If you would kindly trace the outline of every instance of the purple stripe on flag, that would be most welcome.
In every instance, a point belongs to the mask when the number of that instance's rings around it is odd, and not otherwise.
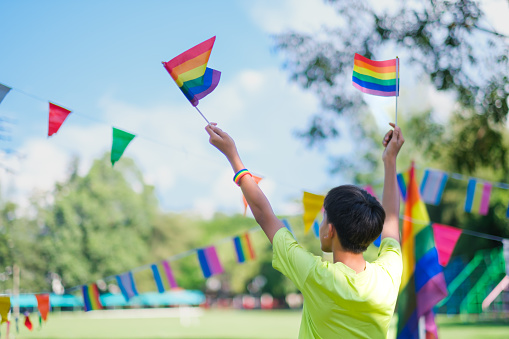
[[[165,271],[166,277],[167,277],[170,288],[178,288],[178,284],[177,284],[175,279],[170,265],[168,261],[164,261],[163,260],[162,265]]]
[[[417,293],[417,314],[418,318],[432,310],[434,306],[446,296],[448,295],[445,279],[442,272],[437,274],[428,281]]]
[[[481,215],[486,215],[488,214],[490,198],[492,186],[490,183],[485,183],[483,189],[482,196],[480,204],[479,213]]]
[[[368,89],[363,87],[359,85],[354,82],[352,82],[353,86],[355,87],[362,92],[365,93],[373,95],[389,97],[391,96],[395,96],[396,94],[396,92],[394,91],[390,92],[386,92],[377,90]]]
[[[211,246],[204,249],[205,256],[207,260],[212,275],[224,273],[224,270],[218,258],[216,250],[214,246]]]
[[[213,73],[212,77],[212,81],[210,87],[204,91],[197,94],[195,96],[196,99],[201,99],[212,92],[217,86],[220,80],[220,78],[221,72],[216,70],[212,69]]]

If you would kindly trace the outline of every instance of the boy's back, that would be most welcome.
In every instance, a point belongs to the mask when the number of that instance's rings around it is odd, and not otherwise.
[[[340,262],[334,263],[322,261],[321,257],[314,256],[299,245],[287,229],[283,228],[278,231],[273,239],[273,267],[278,270],[293,281],[305,297],[299,338],[385,338],[387,333],[394,309],[400,284],[402,268],[401,249],[400,245],[395,239],[385,238],[380,245],[379,258],[371,263],[366,263],[366,269],[358,274],[352,269]]]

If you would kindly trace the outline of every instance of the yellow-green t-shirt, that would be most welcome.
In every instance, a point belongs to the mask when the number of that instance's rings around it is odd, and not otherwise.
[[[394,238],[386,238],[381,241],[378,259],[371,263],[367,262],[365,270],[357,274],[354,270],[340,262],[334,263],[323,261],[321,257],[315,256],[300,246],[286,228],[280,228],[273,238],[273,267],[292,280],[304,296],[304,303],[299,338],[386,338],[390,321],[393,315],[402,275],[402,260],[400,244]]]

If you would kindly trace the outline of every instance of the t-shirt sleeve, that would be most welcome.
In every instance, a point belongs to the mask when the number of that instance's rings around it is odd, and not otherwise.
[[[380,245],[378,256],[378,259],[374,261],[385,269],[388,273],[392,279],[395,284],[399,286],[401,279],[403,267],[401,245],[397,240],[393,238],[388,237],[383,239]]]
[[[279,271],[287,277],[301,290],[312,268],[317,260],[322,260],[320,258],[315,256],[303,248],[297,242],[287,228],[281,228],[275,235],[273,239],[273,257],[272,264],[275,269]]]

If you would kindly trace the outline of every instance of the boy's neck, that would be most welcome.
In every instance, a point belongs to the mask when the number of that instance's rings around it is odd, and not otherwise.
[[[333,263],[341,262],[352,269],[358,274],[364,271],[366,267],[366,262],[363,256],[363,253],[356,254],[351,252],[345,251],[341,248],[333,248]]]

